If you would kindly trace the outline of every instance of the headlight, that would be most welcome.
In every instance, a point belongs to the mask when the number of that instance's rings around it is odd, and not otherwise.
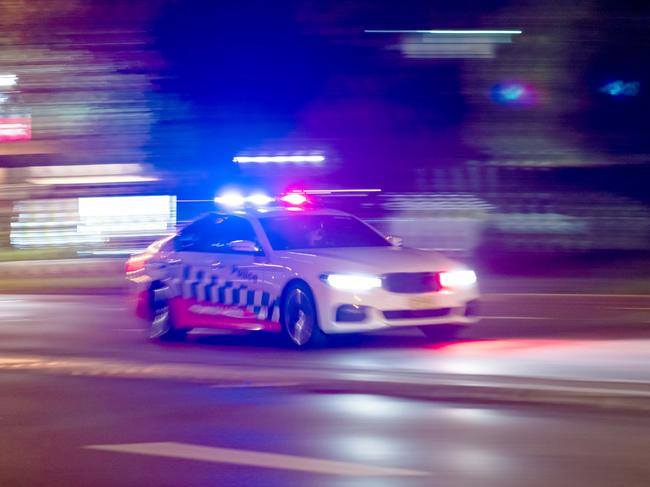
[[[450,288],[467,287],[476,283],[477,279],[476,273],[472,270],[459,270],[461,271],[439,272],[439,279],[440,285],[444,288]]]
[[[380,288],[382,284],[381,278],[374,276],[369,276],[350,274],[328,274],[321,277],[325,282],[335,289],[351,291],[365,291],[376,288]]]

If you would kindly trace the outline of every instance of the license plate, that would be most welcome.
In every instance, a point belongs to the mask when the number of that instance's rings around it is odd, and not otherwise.
[[[429,309],[436,308],[437,306],[436,300],[435,296],[422,296],[418,297],[414,297],[409,300],[409,307],[412,309]]]

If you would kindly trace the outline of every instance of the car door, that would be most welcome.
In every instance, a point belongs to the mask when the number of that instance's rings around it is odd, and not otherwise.
[[[182,276],[181,293],[186,310],[184,318],[195,326],[207,326],[252,329],[265,328],[265,304],[269,299],[265,294],[263,288],[263,266],[264,256],[251,223],[243,217],[232,215],[212,215],[190,230],[187,235],[180,234],[178,256],[182,262]],[[251,244],[246,250],[242,250],[241,242],[253,242],[255,250]]]
[[[215,223],[215,215],[209,214],[191,223],[180,231],[174,239],[174,254],[166,261],[173,296],[180,299],[187,300],[195,298],[197,289],[196,284],[203,279],[203,274],[208,266],[207,257],[203,251],[202,236]]]

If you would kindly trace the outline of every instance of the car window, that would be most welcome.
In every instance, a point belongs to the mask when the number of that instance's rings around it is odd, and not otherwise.
[[[257,243],[257,238],[254,230],[250,222],[242,218],[234,216],[227,216],[225,217],[217,217],[213,223],[203,230],[201,237],[200,251],[220,253],[239,253],[232,250],[228,245],[233,241],[242,240],[251,241]]]
[[[390,246],[389,242],[373,229],[354,217],[343,215],[292,215],[261,218],[260,222],[274,250],[306,249],[344,247],[367,247]]]
[[[184,227],[175,239],[175,249],[178,251],[190,251],[194,252],[198,251],[202,251],[201,247],[203,238],[202,237],[215,223],[217,216],[211,214],[202,217]]]
[[[250,222],[240,217],[229,215],[210,214],[191,223],[180,232],[177,238],[176,249],[182,251],[238,254],[227,245],[236,240],[247,240],[256,243],[260,247],[256,234]]]

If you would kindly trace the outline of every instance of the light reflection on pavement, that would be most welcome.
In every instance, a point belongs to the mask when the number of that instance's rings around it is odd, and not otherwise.
[[[285,346],[278,337],[263,335],[192,334],[187,343],[153,344],[146,341],[142,327],[125,306],[125,298],[120,296],[5,296],[0,299],[0,356],[68,356],[106,358],[126,361],[226,365],[266,368],[275,367],[326,370],[370,370],[449,374],[505,375],[523,377],[650,382],[650,329],[637,323],[629,325],[622,319],[617,323],[604,323],[602,330],[583,329],[568,317],[564,320],[556,319],[542,325],[536,321],[534,335],[530,337],[530,323],[480,323],[455,342],[431,344],[416,331],[401,330],[394,334],[381,334],[337,339],[326,349],[297,352]],[[565,333],[555,333],[556,328],[562,328]],[[495,329],[500,330],[502,336],[495,336]]]

